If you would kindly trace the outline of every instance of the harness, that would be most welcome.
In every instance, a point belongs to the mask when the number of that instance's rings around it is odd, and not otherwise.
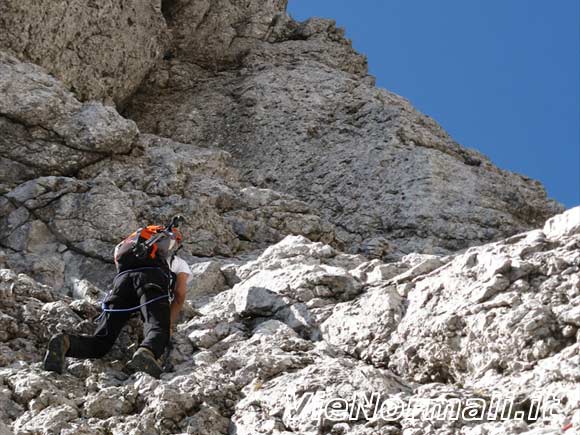
[[[169,285],[167,294],[159,296],[134,307],[122,309],[107,308],[107,300],[113,290],[111,288],[101,302],[101,307],[102,311],[100,315],[95,318],[94,322],[99,322],[106,313],[131,312],[136,311],[143,307],[159,300],[167,298],[169,303],[171,304],[174,298],[172,290],[174,283],[174,276],[169,272]],[[141,268],[127,270],[116,275],[113,281],[117,279],[118,277],[128,273],[137,272],[147,270],[160,270],[165,273],[164,269],[157,267],[143,267]],[[160,287],[155,284],[148,284],[152,286]]]

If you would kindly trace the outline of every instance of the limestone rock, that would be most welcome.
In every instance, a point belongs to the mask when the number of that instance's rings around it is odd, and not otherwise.
[[[102,288],[108,285],[115,271],[111,267],[113,247],[121,240],[141,225],[168,221],[175,213],[186,216],[184,249],[187,255],[232,255],[240,251],[258,248],[279,240],[289,233],[307,234],[314,239],[333,240],[333,229],[304,204],[287,196],[268,191],[277,200],[268,204],[247,202],[235,171],[228,166],[229,157],[226,152],[203,149],[144,134],[136,139],[136,147],[132,155],[104,159],[83,169],[79,178],[56,176],[40,177],[23,183],[6,193],[1,203],[4,224],[0,233],[15,254],[6,259],[8,266],[21,271],[30,270],[35,278],[68,291],[75,288],[79,279],[84,279]],[[246,223],[260,231],[254,235],[247,233],[241,235],[234,222],[241,215]],[[216,272],[215,290],[222,285]]]
[[[560,210],[536,181],[497,169],[482,155],[457,145],[433,120],[419,113],[401,97],[375,87],[364,57],[356,53],[333,21],[317,18],[298,23],[285,14],[286,0],[169,0],[84,3],[6,0],[0,6],[0,257],[0,319],[0,431],[33,434],[292,434],[415,435],[551,433],[579,424],[580,246],[577,208],[543,222]],[[155,379],[143,373],[126,374],[123,369],[141,335],[141,319],[129,320],[110,353],[100,360],[68,360],[63,375],[43,372],[41,362],[48,339],[54,332],[94,333],[99,299],[115,273],[110,254],[115,244],[139,226],[167,221],[175,214],[185,215],[183,257],[193,267],[194,284],[172,337],[173,348],[166,362],[174,368]],[[413,410],[388,421],[373,418],[371,409],[347,402],[360,396],[381,406],[392,399],[407,405],[429,399],[439,405],[456,398],[462,406],[478,398],[477,414],[497,396],[515,396],[515,407],[505,421],[427,420]],[[519,420],[514,413],[529,410],[535,397],[561,396],[552,416]]]
[[[376,346],[381,347],[381,344],[389,341],[391,335],[396,329],[403,316],[403,301],[393,286],[384,285],[370,288],[360,297],[353,301],[340,303],[334,306],[332,313],[321,325],[322,337],[329,342],[340,347],[346,352],[362,359],[370,358],[374,364],[379,366],[389,361],[381,360],[387,355],[376,352]]]
[[[177,433],[224,434],[234,430],[239,434],[326,433],[367,434],[435,433],[515,433],[557,429],[577,421],[579,372],[577,308],[580,295],[578,234],[565,235],[544,242],[535,231],[469,250],[451,257],[408,256],[398,263],[386,264],[343,253],[327,245],[292,235],[236,268],[240,281],[231,289],[211,294],[188,321],[177,325],[171,361],[176,369],[157,380],[145,375],[127,376],[121,370],[131,343],[136,341],[139,325],[131,322],[111,354],[101,361],[67,359],[68,371],[62,375],[42,373],[38,364],[49,335],[57,329],[73,332],[91,332],[95,307],[87,300],[72,301],[24,275],[5,270],[0,272],[0,306],[2,330],[0,384],[0,414],[15,433]],[[465,418],[436,421],[420,418],[421,408],[390,421],[373,418],[380,404],[396,400],[405,405],[427,399],[443,405],[454,399],[464,406],[476,398],[479,407],[491,406],[493,396],[515,397],[514,411],[526,412],[535,397],[550,397],[556,393],[563,399],[553,406],[553,416],[523,421],[511,417],[505,421],[476,421]],[[390,271],[369,281],[367,273],[391,265]],[[344,403],[363,395],[366,400],[345,408]],[[330,415],[321,412],[334,400]],[[312,300],[306,290],[319,292]],[[350,419],[353,408],[360,418]],[[402,284],[396,276],[407,276]]]
[[[362,394],[380,392],[386,395],[409,391],[390,372],[368,367],[346,359],[335,359],[333,360],[323,360],[317,364],[311,365],[297,372],[283,375],[250,392],[238,405],[232,420],[236,433],[247,435],[261,432],[272,433],[279,433],[285,428],[304,434],[313,434],[323,432],[331,433],[332,427],[340,422],[349,420],[348,412],[343,413],[344,417],[334,421],[325,417],[323,412],[326,402],[336,397],[349,397],[349,393],[359,392]]]
[[[118,387],[108,387],[91,396],[84,404],[84,412],[86,416],[90,418],[94,417],[104,419],[111,417],[130,414],[134,410],[137,393],[130,388],[122,388],[120,391]]]
[[[272,315],[285,304],[281,297],[275,293],[263,287],[247,286],[248,287],[236,289],[236,312],[243,316],[268,316]]]
[[[105,293],[101,289],[89,282],[85,280],[77,280],[73,285],[72,296],[79,299],[86,300],[92,302],[96,302],[101,301],[105,298]]]
[[[7,245],[19,253],[8,258],[8,265],[18,270],[32,270],[36,278],[57,287],[61,287],[67,284],[73,287],[73,281],[78,282],[79,276],[65,276],[65,259],[69,250],[73,252],[68,255],[82,254],[93,259],[92,268],[96,283],[103,285],[107,282],[103,278],[111,277],[113,270],[109,265],[103,272],[104,265],[112,260],[111,255],[114,245],[137,227],[134,211],[129,205],[129,199],[111,182],[90,183],[67,177],[51,177],[37,178],[22,184],[7,194],[11,210],[5,218],[9,222],[19,216],[24,216],[24,222],[17,220],[3,227],[2,235],[7,241]],[[86,273],[82,278],[91,279],[90,273]]]
[[[580,230],[580,206],[569,209],[569,210],[548,220],[544,226],[543,230],[548,238],[556,238],[568,235],[577,234]]]
[[[224,43],[219,39],[198,49],[206,40],[207,27],[232,17],[227,11],[219,18],[212,15],[215,6],[230,12],[229,1],[176,4],[175,21],[168,24],[177,36],[175,58],[159,66],[131,101],[126,113],[145,131],[194,144],[218,146],[231,152],[245,179],[260,188],[270,188],[295,195],[339,227],[338,239],[352,250],[397,257],[413,252],[444,254],[537,227],[563,208],[548,198],[539,183],[522,176],[498,169],[485,157],[456,143],[431,119],[419,113],[403,98],[375,87],[366,70],[366,62],[352,50],[350,44],[330,21],[316,19],[297,24],[283,13],[272,20],[270,36],[258,36],[268,34],[266,24],[283,6],[282,2],[269,2],[250,20],[242,16],[236,29],[252,29],[252,36],[233,37],[234,30],[224,31]],[[203,24],[194,30],[183,26],[186,19]],[[207,59],[215,61],[216,68],[207,66]],[[233,41],[228,51],[221,48],[229,41]],[[256,2],[250,2],[248,9],[251,13]],[[191,57],[197,58],[195,67],[191,65]]]
[[[134,123],[120,116],[114,109],[95,102],[81,103],[58,81],[41,68],[33,64],[21,62],[15,58],[0,51],[0,88],[2,95],[0,102],[0,146],[3,150],[2,155],[1,167],[6,169],[0,178],[2,185],[2,191],[16,183],[43,175],[71,175],[83,168],[110,155],[130,152],[134,139],[138,132]],[[14,165],[25,169],[12,171]]]
[[[26,413],[16,421],[14,426],[17,433],[58,433],[68,425],[71,421],[76,419],[79,415],[78,410],[68,405],[63,405],[59,406],[53,406],[45,408],[36,415],[32,416]]]
[[[251,240],[266,243],[276,242],[280,240],[280,234],[288,234],[303,235],[313,240],[320,240],[328,243],[334,241],[334,228],[322,219],[309,207],[302,201],[293,200],[287,195],[283,195],[270,189],[243,188],[240,192],[239,202],[244,205],[244,209],[229,212],[225,214],[226,218],[231,225],[234,231],[241,240]]]
[[[468,250],[463,256],[457,256],[451,263],[416,283],[409,293],[406,315],[398,325],[396,336],[391,342],[393,353],[390,358],[390,368],[414,375],[417,380],[427,379],[468,382],[488,371],[499,371],[505,376],[531,368],[540,360],[557,354],[570,344],[569,339],[562,336],[560,332],[566,322],[574,322],[573,305],[579,291],[576,279],[561,272],[549,271],[549,265],[558,262],[562,271],[580,261],[578,250],[572,247],[579,236],[572,234],[523,257],[520,254],[531,238],[523,236],[517,241],[511,240]]]
[[[40,67],[22,61],[0,52],[0,87],[3,97],[0,103],[0,144],[2,148],[0,191],[4,196],[0,201],[0,218],[3,224],[0,235],[14,252],[3,260],[5,265],[19,271],[29,271],[36,278],[70,294],[80,279],[101,287],[107,286],[113,274],[111,252],[116,244],[140,225],[167,221],[175,213],[187,216],[185,255],[233,255],[241,251],[253,250],[281,240],[286,234],[304,234],[315,240],[334,241],[334,228],[303,202],[268,189],[255,189],[241,185],[236,171],[231,166],[229,153],[180,143],[150,135],[140,135],[134,123],[120,116],[114,109],[95,102],[82,103],[57,80]],[[3,7],[16,7],[10,3]]]
[[[210,68],[220,69],[227,65],[235,64],[251,48],[270,34],[277,16],[285,11],[287,0],[274,0],[270,1],[254,0],[242,3],[232,0],[224,0],[193,2],[185,0],[177,0],[164,3],[164,11],[172,37],[173,55],[185,58],[197,64]]]
[[[61,81],[83,101],[95,99],[121,103],[134,92],[155,62],[163,53],[167,30],[160,6],[160,2],[155,0],[132,0],[121,3],[108,1],[91,4],[80,2],[73,3],[63,0],[51,1],[5,0],[0,6],[0,49],[7,50],[22,59],[42,66]]]
[[[0,420],[0,435],[13,435],[11,431],[9,431],[9,430],[4,423]]]
[[[224,435],[228,434],[229,420],[221,415],[216,409],[210,406],[203,404],[200,410],[188,419],[185,433],[189,434],[210,435]]]
[[[226,287],[226,281],[218,262],[212,261],[208,262],[205,262],[193,264],[190,267],[193,279],[192,285],[188,289],[188,295],[200,296],[213,294],[222,290]]]

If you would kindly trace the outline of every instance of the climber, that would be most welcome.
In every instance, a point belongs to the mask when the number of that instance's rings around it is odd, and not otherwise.
[[[101,358],[110,350],[122,329],[133,313],[139,309],[143,320],[143,340],[127,365],[129,372],[143,371],[157,378],[163,371],[159,361],[169,343],[172,331],[185,300],[187,286],[192,279],[191,271],[187,263],[176,254],[182,243],[182,236],[177,227],[183,218],[179,216],[174,218],[167,226],[149,226],[136,231],[116,246],[114,253],[114,258],[118,273],[113,281],[113,288],[103,302],[103,312],[98,318],[99,323],[93,336],[60,333],[53,336],[49,342],[44,361],[44,370],[62,373],[65,367],[65,357],[84,358]]]

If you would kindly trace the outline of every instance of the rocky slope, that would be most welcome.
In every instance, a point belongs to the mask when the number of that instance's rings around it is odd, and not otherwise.
[[[176,369],[157,380],[143,374],[128,376],[121,369],[139,332],[139,321],[133,320],[105,361],[68,360],[68,372],[60,376],[41,371],[39,361],[50,333],[59,330],[86,332],[92,329],[91,317],[98,312],[94,294],[72,301],[24,275],[7,270],[0,271],[0,358],[0,418],[16,434],[294,434],[552,434],[571,423],[575,429],[580,426],[580,278],[580,207],[550,220],[544,228],[451,256],[411,255],[393,264],[344,254],[325,244],[310,241],[301,236],[289,236],[266,250],[255,260],[236,265],[201,264],[195,269],[196,281],[205,283],[188,296],[187,308],[174,336],[175,348],[170,359]],[[460,406],[470,406],[474,414],[460,414],[459,420],[419,418],[423,408],[387,419],[373,413],[372,402],[360,402],[366,411],[323,413],[331,398],[351,399],[356,394],[366,394],[380,402],[397,400],[406,405],[428,398],[444,404],[453,399]],[[513,397],[513,409],[506,411],[505,421],[472,418],[492,407],[494,398]],[[537,419],[530,409],[535,399],[557,395],[560,402],[547,403]]]
[[[482,155],[459,146],[431,119],[417,112],[401,97],[374,87],[365,62],[330,20],[314,19],[298,24],[285,13],[285,0],[19,1],[0,2],[0,375],[0,434],[291,434],[453,434],[553,433],[569,423],[578,428],[580,251],[578,207],[548,221],[544,229],[527,232],[562,210],[534,180],[498,169]],[[170,358],[175,370],[157,381],[144,375],[128,376],[121,370],[141,330],[138,319],[132,320],[112,353],[103,361],[69,361],[69,371],[61,376],[41,372],[39,363],[49,335],[60,330],[91,333],[98,304],[112,277],[111,250],[120,239],[144,223],[163,222],[178,213],[186,216],[184,255],[196,276]],[[514,406],[505,422],[476,420],[468,412],[457,421],[414,418],[422,412],[415,409],[391,419],[376,418],[379,409],[389,414],[392,402],[404,407],[428,398],[443,406],[451,399],[460,407],[476,400],[475,415],[494,405],[494,396],[514,395]],[[534,397],[560,393],[560,405],[543,406],[556,414],[519,421],[516,413],[533,409]],[[347,399],[366,393],[362,409],[345,411],[340,401],[332,403],[330,416],[323,413],[329,399]]]

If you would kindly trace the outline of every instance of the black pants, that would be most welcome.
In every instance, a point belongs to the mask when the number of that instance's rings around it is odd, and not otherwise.
[[[168,294],[169,283],[169,275],[161,269],[150,269],[141,271],[132,271],[121,274],[115,278],[112,291],[106,300],[106,306],[110,309],[126,309],[138,306],[161,296]],[[101,358],[110,350],[121,331],[123,327],[134,312],[107,312],[102,316],[99,324],[93,336],[82,336],[69,335],[70,341],[70,348],[65,356],[77,358]],[[161,356],[170,339],[170,307],[168,298],[162,298],[144,306],[140,309],[144,324],[144,339],[140,346],[150,349],[157,359]]]

